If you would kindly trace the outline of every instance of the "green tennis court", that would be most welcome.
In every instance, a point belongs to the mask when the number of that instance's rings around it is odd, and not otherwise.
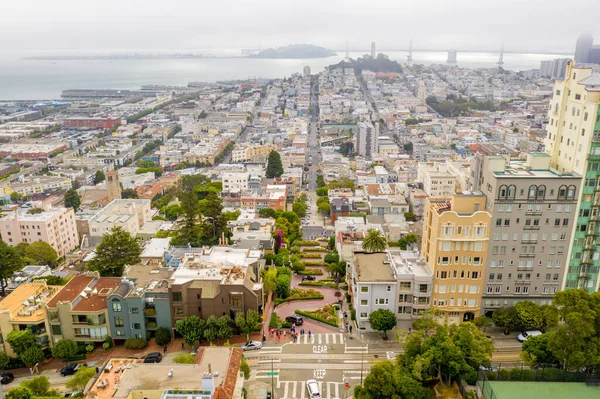
[[[585,383],[544,382],[522,382],[500,381],[485,382],[490,385],[497,399],[563,399],[567,398],[588,399],[596,399],[600,398],[600,387],[585,386]],[[489,388],[484,391],[490,392]]]

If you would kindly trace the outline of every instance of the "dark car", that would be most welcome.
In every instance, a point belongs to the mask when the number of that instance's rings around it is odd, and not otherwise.
[[[162,355],[158,352],[154,352],[150,353],[144,357],[144,363],[160,363],[162,360]]]
[[[315,281],[316,279],[316,277],[311,275],[307,275],[302,277],[302,281]]]
[[[303,324],[303,318],[297,315],[292,315],[285,318],[285,320],[286,322],[296,324],[294,325],[298,326]]]
[[[80,367],[85,366],[85,364],[69,364],[61,369],[60,372],[61,376],[66,376],[73,375],[78,371]]]
[[[8,384],[12,382],[14,379],[14,375],[11,373],[4,373],[0,374],[0,383],[4,385],[4,384]]]

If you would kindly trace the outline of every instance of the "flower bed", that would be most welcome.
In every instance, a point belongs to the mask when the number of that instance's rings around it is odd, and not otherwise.
[[[308,248],[303,248],[303,252],[322,252],[326,253],[329,252],[329,249],[324,247],[306,247]]]
[[[323,271],[320,269],[306,269],[301,271],[300,271],[296,274],[301,275],[323,275]]]
[[[270,328],[279,328],[280,325],[284,328],[291,328],[293,324],[285,322],[284,321],[284,320],[279,317],[275,311],[271,315],[271,319],[269,325]]]
[[[291,292],[291,296],[285,299],[279,298],[275,298],[275,307],[282,303],[290,301],[307,300],[317,300],[324,299],[324,295],[318,291],[314,289],[304,289],[294,288]]]
[[[333,282],[313,281],[307,281],[299,283],[300,286],[316,286],[334,288],[338,288],[337,284]]]
[[[303,252],[298,254],[298,256],[301,258],[313,258],[320,259],[321,257],[321,255],[319,254],[307,253]]]
[[[299,246],[309,246],[313,247],[316,246],[320,246],[320,242],[316,241],[302,240],[298,241],[296,241],[295,240],[294,245]]]
[[[304,311],[296,309],[295,313],[302,316],[330,325],[334,327],[338,327],[338,320],[337,311],[333,305],[327,305],[315,311]]]

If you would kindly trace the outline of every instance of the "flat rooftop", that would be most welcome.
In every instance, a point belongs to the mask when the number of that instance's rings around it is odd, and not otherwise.
[[[420,258],[418,251],[401,250],[397,251],[390,250],[389,253],[395,267],[398,275],[403,274],[412,274],[416,276],[431,276],[433,275],[427,263],[424,259]]]
[[[0,303],[0,312],[6,311],[10,312],[12,320],[25,322],[30,321],[38,321],[46,318],[45,305],[61,290],[62,286],[48,286],[44,283],[40,282],[24,283],[18,287],[10,294],[3,299]]]
[[[585,386],[585,383],[553,382],[525,382],[503,381],[486,382],[486,386],[490,386],[495,395],[495,399],[562,399],[566,398],[589,399],[596,399],[600,397],[600,387]],[[484,390],[486,393],[490,392],[488,388]],[[485,396],[484,397],[491,399],[489,395]]]
[[[49,301],[47,306],[53,308],[57,306],[59,302],[71,302],[72,312],[96,312],[107,308],[106,298],[113,293],[121,284],[121,278],[105,277],[96,277],[92,275],[78,275],[71,279],[53,299]]]
[[[136,292],[140,295],[145,292],[151,292],[164,293],[168,292],[168,280],[173,272],[164,268],[158,269],[154,269],[149,266],[141,265],[132,265],[127,268],[124,273],[124,277],[134,282],[134,286],[129,294],[131,295]]]
[[[388,261],[388,256],[386,252],[378,253],[367,253],[355,252],[353,259],[355,270],[355,275],[357,282],[395,282],[396,279],[392,272],[392,267]]]

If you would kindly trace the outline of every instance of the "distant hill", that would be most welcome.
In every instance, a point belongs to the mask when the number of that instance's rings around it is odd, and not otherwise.
[[[359,73],[363,70],[370,70],[376,72],[393,72],[402,73],[402,66],[397,62],[389,59],[387,55],[381,53],[373,60],[368,54],[355,60],[351,59],[347,62],[342,60],[340,63],[329,66],[329,68],[353,68]]]
[[[282,47],[275,48],[270,48],[262,51],[257,54],[250,55],[250,57],[261,58],[283,59],[288,58],[288,59],[301,58],[323,58],[338,55],[334,51],[321,47],[308,44],[295,44]]]

